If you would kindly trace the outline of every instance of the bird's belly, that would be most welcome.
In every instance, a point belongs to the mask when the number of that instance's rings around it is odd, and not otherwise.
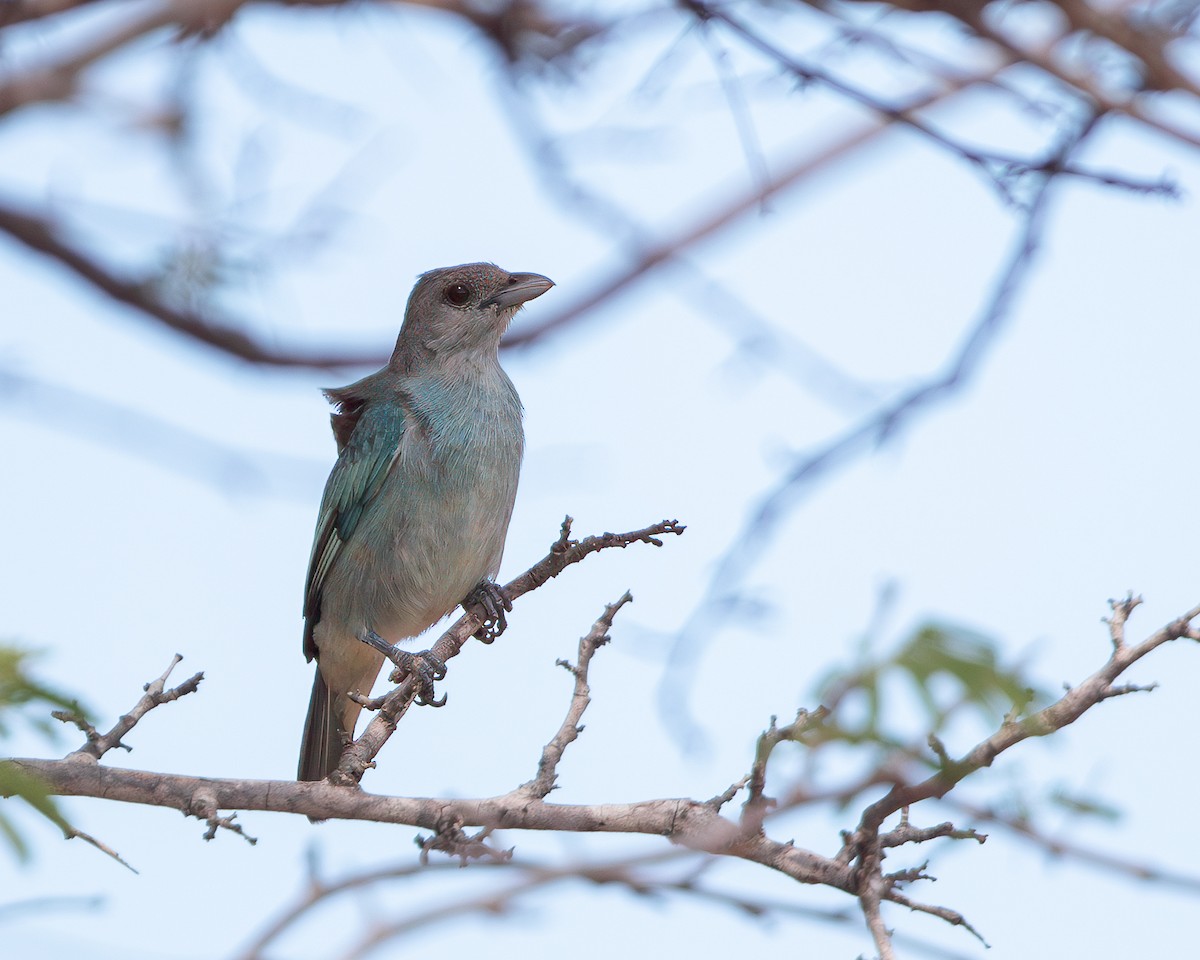
[[[334,577],[327,582],[321,619],[336,619],[355,635],[371,629],[394,644],[417,635],[450,613],[481,580],[498,572],[517,479],[504,482],[487,471],[479,479],[487,481],[449,490],[443,486],[424,490],[409,477],[401,497],[380,496],[378,516],[364,516],[357,535],[344,545]]]

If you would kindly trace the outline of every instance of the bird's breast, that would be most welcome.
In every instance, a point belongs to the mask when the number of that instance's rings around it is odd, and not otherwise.
[[[498,572],[516,493],[523,446],[520,405],[509,383],[507,391],[465,390],[460,395],[432,393],[406,430],[384,485],[355,537],[343,548],[353,569],[374,571],[374,577],[363,577],[354,586],[355,596],[347,598],[354,618],[394,642],[421,632],[453,610],[479,581]]]

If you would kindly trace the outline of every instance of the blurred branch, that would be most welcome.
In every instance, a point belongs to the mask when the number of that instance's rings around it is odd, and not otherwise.
[[[34,914],[43,913],[57,914],[82,911],[96,912],[104,908],[105,902],[102,896],[66,896],[56,897],[46,896],[0,903],[0,924],[7,924],[19,919],[25,919]]]
[[[770,364],[834,406],[857,414],[879,402],[881,390],[854,379],[806,344],[760,313],[732,288],[710,277],[685,251],[673,251],[668,265],[691,281],[690,285],[667,284],[679,300],[734,338],[735,349],[761,363]],[[558,200],[588,222],[598,234],[610,239],[620,237],[629,259],[637,259],[652,242],[650,231],[630,213],[572,175],[560,145],[538,118],[522,90],[511,85],[501,102],[509,109],[511,124],[540,173],[542,181]],[[526,331],[521,327],[506,338],[502,346],[520,346]],[[846,156],[871,142],[865,139],[846,149]],[[764,170],[758,181],[760,186],[770,179]]]
[[[1000,2],[965,4],[942,0],[890,0],[893,8],[917,12],[941,12],[962,23],[972,34],[990,43],[1014,65],[1028,64],[1066,85],[1101,113],[1121,113],[1189,146],[1200,147],[1200,133],[1182,128],[1164,117],[1148,112],[1143,91],[1147,88],[1160,90],[1177,89],[1194,99],[1198,91],[1196,85],[1168,64],[1167,50],[1171,43],[1191,34],[1192,18],[1180,18],[1178,30],[1158,30],[1155,35],[1144,34],[1133,22],[1132,6],[1126,9],[1126,17],[1122,22],[1131,46],[1116,45],[1141,62],[1144,72],[1144,83],[1124,94],[1111,92],[1113,84],[1098,76],[1090,75],[1066,63],[1058,55],[1066,40],[1079,34],[1077,30],[1069,30],[1037,45],[1004,32],[985,11],[1003,6]],[[1056,0],[1047,6],[1057,7],[1068,20],[1082,21],[1089,6],[1079,0]]]
[[[98,0],[7,0],[0,9],[0,28],[56,15],[75,8],[94,4]]]
[[[1068,165],[1065,156],[1055,156],[1039,161],[1003,152],[979,150],[948,136],[914,113],[912,107],[898,108],[885,102],[861,88],[837,78],[828,70],[796,58],[724,10],[687,0],[683,3],[705,22],[718,21],[726,25],[750,45],[804,82],[818,82],[845,98],[880,115],[884,120],[907,127],[953,155],[957,156],[983,172],[1009,202],[1014,202],[1013,183],[1031,174],[1064,174],[1144,193],[1157,193],[1173,196],[1178,192],[1173,184],[1164,180],[1144,181],[1106,172],[1095,172]]]
[[[228,354],[254,364],[325,369],[333,369],[371,364],[379,359],[379,354],[346,354],[292,351],[273,348],[236,328],[193,312],[174,308],[157,295],[153,278],[134,280],[120,277],[84,250],[61,238],[59,228],[48,220],[0,203],[0,230],[27,247],[49,257],[116,301],[132,307],[175,331]]]
[[[112,403],[102,397],[39,380],[0,366],[0,409],[24,408],[41,425],[51,425],[70,435],[142,458],[160,468],[172,470],[189,479],[209,482],[225,492],[279,495],[310,498],[328,472],[326,463],[259,450],[252,451],[224,444],[138,408]]]
[[[974,804],[952,796],[941,798],[941,802],[956,810],[976,824],[993,823],[1010,831],[1048,856],[1067,862],[1083,864],[1132,879],[1161,885],[1192,895],[1200,895],[1200,876],[1178,872],[1144,861],[1099,850],[1057,837],[1037,827],[1028,817],[1007,814],[996,808]]]
[[[0,116],[34,103],[68,100],[76,93],[81,73],[89,67],[130,43],[149,33],[176,22],[185,21],[185,14],[195,14],[211,4],[174,1],[139,7],[131,17],[128,4],[117,7],[107,3],[108,10],[120,9],[113,23],[97,30],[86,42],[48,62],[9,74],[0,84]],[[73,4],[30,4],[18,3],[0,11],[0,28],[19,17],[23,7],[50,8],[53,14]]]
[[[147,4],[67,2],[63,0],[9,0],[0,6],[0,32],[29,21],[66,17],[82,5],[98,11],[103,18],[86,36],[34,65],[13,68],[0,75],[0,117],[36,103],[70,100],[78,93],[83,72],[134,42],[171,27],[174,38],[210,37],[225,27],[250,0],[168,0]],[[279,349],[246,333],[247,324],[233,325],[191,310],[177,308],[161,296],[152,278],[132,279],[119,276],[89,253],[62,238],[62,228],[51,219],[0,204],[0,229],[22,244],[59,262],[111,299],[134,308],[172,330],[232,356],[262,366],[318,368],[322,369],[367,366],[378,362],[380,355]],[[401,5],[439,10],[466,21],[503,52],[510,62],[546,62],[569,53],[602,30],[602,26],[582,17],[562,19],[532,0],[487,5],[466,0],[402,0]],[[280,6],[315,7],[352,6],[344,0],[279,0]]]
[[[1073,168],[1062,162],[1055,169],[1015,155],[977,150],[951,139],[916,114],[919,110],[977,83],[994,83],[1002,64],[971,75],[928,74],[942,89],[899,105],[888,104],[825,69],[792,56],[723,6],[683,0],[678,5],[705,25],[720,24],[769,59],[802,80],[818,82],[879,115],[886,124],[903,124],[982,170],[1011,199],[1011,183],[1018,178],[1045,173],[1062,173],[1147,192],[1170,192],[1174,186],[1164,181],[1141,181],[1116,173]],[[109,296],[138,310],[176,331],[252,364],[325,368],[369,365],[379,360],[378,353],[350,355],[273,348],[244,332],[245,325],[230,325],[198,313],[173,307],[154,291],[152,283],[121,279],[82,251],[67,245],[52,222],[10,210],[0,210],[0,228],[32,248],[55,258]],[[242,0],[166,0],[129,14],[125,9],[86,43],[49,64],[12,74],[0,86],[0,112],[33,102],[70,96],[81,71],[137,38],[170,25],[182,36],[210,36],[225,24],[246,4]],[[535,326],[518,329],[507,338],[505,346],[527,346],[609,300],[633,282],[700,241],[716,235],[768,199],[869,139],[878,128],[874,126],[821,156],[800,163],[665,242],[643,244],[634,263],[615,272],[574,303]],[[564,53],[613,26],[578,17],[570,19],[555,15],[535,1],[483,4],[462,0],[408,0],[400,5],[438,9],[471,23],[513,63],[524,63],[527,55],[547,59]],[[1168,71],[1165,58],[1155,59],[1148,45],[1154,37],[1110,16],[1096,14],[1078,0],[1063,0],[1076,20],[1128,42],[1173,88],[1193,92],[1182,73]],[[5,15],[10,24],[73,10],[75,4],[30,0],[7,5]],[[947,8],[982,37],[995,43],[1012,63],[1025,57],[983,22],[982,17]],[[1149,124],[1154,118],[1074,82],[1072,86],[1087,93],[1102,111],[1123,111]],[[704,33],[727,92],[732,81],[707,29]],[[341,0],[296,0],[295,6],[341,6]],[[739,128],[745,131],[746,119],[735,109]],[[913,9],[937,9],[921,0]],[[1049,69],[1029,52],[1030,62]]]
[[[656,877],[639,868],[657,858],[648,856],[607,863],[570,865],[554,869],[518,864],[510,868],[525,874],[523,878],[501,888],[472,898],[454,901],[431,909],[417,911],[403,918],[378,924],[340,955],[340,960],[359,960],[383,946],[440,923],[460,922],[465,915],[478,914],[493,917],[513,911],[522,898],[528,898],[549,886],[584,882],[596,885],[625,887],[630,893],[657,904],[667,895],[700,902],[706,907],[722,907],[753,918],[793,918],[845,928],[856,922],[854,910],[805,906],[790,900],[778,900],[749,896],[738,890],[702,886],[693,878],[694,870],[680,879]],[[928,940],[896,933],[894,939],[925,956],[947,960],[971,960],[970,955],[944,948]],[[657,859],[696,857],[689,851],[671,851]],[[240,954],[237,960],[265,960],[265,955],[258,951]]]
[[[161,0],[157,3],[138,5],[130,15],[130,4],[116,0],[6,0],[0,8],[0,30],[28,21],[59,17],[81,7],[103,8],[111,21],[75,50],[0,86],[0,114],[32,102],[65,99],[74,91],[79,74],[97,61],[136,40],[165,27],[174,27],[178,36],[211,36],[228,24],[243,7],[274,5],[288,7],[352,7],[352,0]],[[606,29],[603,23],[583,17],[566,18],[552,14],[544,4],[531,0],[489,3],[476,0],[387,0],[394,5],[431,9],[453,15],[470,24],[501,51],[509,61],[547,62],[571,53],[577,46]]]
[[[845,928],[855,924],[858,916],[852,908],[821,908],[805,906],[790,900],[773,900],[749,896],[740,891],[701,885],[701,876],[718,858],[684,849],[674,848],[636,856],[577,862],[553,866],[529,860],[515,860],[502,864],[482,862],[472,868],[497,870],[507,877],[515,872],[519,878],[475,898],[458,899],[446,905],[416,910],[404,917],[384,921],[351,946],[345,956],[363,956],[378,947],[442,923],[456,923],[473,913],[493,917],[514,912],[522,901],[550,887],[578,884],[581,880],[596,886],[618,886],[653,903],[660,903],[665,894],[725,908],[753,918],[793,918]],[[445,862],[425,865],[412,864],[354,873],[331,883],[309,875],[296,900],[234,956],[234,960],[263,960],[270,955],[265,951],[295,925],[334,898],[391,881],[421,880],[430,872],[458,868],[458,864]],[[967,960],[968,955],[940,947],[928,941],[897,932],[894,939],[927,956],[955,960]],[[664,865],[682,867],[682,872],[663,877],[655,871]]]
[[[991,296],[942,373],[906,391],[816,451],[800,455],[774,486],[761,498],[717,564],[700,601],[676,635],[660,689],[660,708],[667,726],[694,743],[701,731],[686,702],[694,667],[718,627],[738,610],[736,599],[738,588],[781,530],[781,519],[813,482],[867,448],[878,448],[895,438],[917,413],[950,397],[970,382],[1006,321],[1018,291],[1030,273],[1039,246],[1051,189],[1059,179],[1055,173],[1044,173],[1023,215],[1022,223]],[[1094,114],[1069,136],[1045,164],[1047,170],[1058,169],[1092,132],[1100,118]]]
[[[574,323],[584,314],[605,303],[659,266],[740,222],[746,215],[758,212],[766,201],[792,187],[832,168],[846,156],[887,131],[888,125],[870,121],[814,155],[808,150],[788,164],[766,184],[756,185],[662,240],[644,245],[638,252],[636,261],[615,270],[573,303],[536,324],[526,325],[506,336],[504,346],[514,348],[531,345]],[[949,79],[939,89],[914,97],[896,111],[908,115],[950,99],[953,95],[978,83],[986,82],[993,74],[990,70],[983,73]]]

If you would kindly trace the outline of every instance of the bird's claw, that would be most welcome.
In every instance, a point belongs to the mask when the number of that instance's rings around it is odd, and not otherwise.
[[[428,650],[416,654],[397,650],[398,655],[396,659],[397,673],[403,677],[411,677],[417,686],[414,702],[420,706],[443,707],[446,703],[446,694],[436,698],[434,683],[445,678],[447,669],[444,661]]]
[[[447,672],[446,663],[429,649],[415,654],[400,649],[387,641],[373,631],[368,631],[363,638],[364,642],[381,653],[396,666],[389,679],[393,682],[400,682],[410,676],[416,685],[417,691],[413,701],[420,706],[443,707],[446,702],[446,696],[436,697],[435,682],[445,678]]]
[[[502,587],[489,579],[483,579],[463,601],[464,608],[473,604],[477,604],[482,607],[487,616],[474,636],[483,643],[490,644],[504,632],[507,626],[505,613],[513,609],[512,602]]]

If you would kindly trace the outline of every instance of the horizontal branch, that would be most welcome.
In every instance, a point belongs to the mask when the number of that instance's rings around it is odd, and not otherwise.
[[[561,729],[551,744],[549,764],[541,783],[524,784],[502,795],[476,799],[413,798],[376,795],[333,783],[204,778],[106,767],[87,751],[77,751],[61,760],[17,759],[2,762],[26,777],[38,779],[52,795],[92,797],[175,809],[208,823],[207,839],[221,829],[242,830],[223,810],[255,810],[303,815],[316,820],[344,819],[408,825],[433,831],[436,838],[465,838],[464,827],[482,828],[481,838],[498,829],[655,835],[690,850],[758,863],[801,883],[825,885],[856,897],[883,957],[895,956],[880,908],[885,901],[929,914],[979,935],[954,909],[915,902],[900,888],[930,878],[923,867],[884,874],[882,867],[888,849],[943,837],[984,842],[985,836],[947,822],[921,828],[908,821],[908,808],[921,800],[941,797],[967,776],[991,764],[1000,753],[1029,738],[1054,733],[1103,701],[1148,688],[1115,682],[1127,668],[1158,647],[1179,638],[1200,639],[1193,621],[1200,617],[1200,604],[1136,644],[1126,643],[1125,624],[1140,600],[1131,596],[1113,603],[1109,629],[1113,653],[1100,669],[1053,704],[1027,717],[1007,717],[999,730],[957,761],[933,738],[930,745],[941,761],[938,773],[915,785],[896,784],[883,798],[865,807],[856,830],[846,834],[839,854],[831,858],[768,837],[762,828],[765,817],[744,813],[738,821],[721,815],[721,810],[743,786],[751,786],[751,807],[761,802],[762,768],[713,799],[663,798],[620,804],[552,804],[539,795],[551,786],[556,753],[569,737]],[[654,539],[668,523],[625,534],[569,541],[570,522],[566,523],[548,558],[526,573],[526,589],[546,580],[569,561],[607,546]],[[759,747],[758,766],[765,768],[771,743],[801,739],[806,728],[801,717],[793,727],[775,729]],[[610,605],[580,645],[583,652],[603,642],[617,604]],[[565,726],[577,723],[587,699],[586,674],[576,665],[580,679]],[[888,815],[904,810],[899,825],[882,835],[879,829]],[[166,691],[154,691],[153,704],[171,699]]]
[[[758,837],[744,838],[737,824],[721,816],[711,804],[682,798],[657,799],[624,804],[563,805],[532,799],[524,790],[485,799],[413,798],[382,796],[319,782],[203,778],[139,770],[112,768],[77,757],[65,760],[15,759],[7,762],[42,781],[54,795],[89,797],[168,808],[207,819],[215,808],[298,814],[321,820],[342,819],[407,825],[437,831],[451,825],[500,829],[657,835],[694,850],[734,855],[769,867],[804,883],[819,883],[850,891],[853,887],[850,868],[789,844]]]

